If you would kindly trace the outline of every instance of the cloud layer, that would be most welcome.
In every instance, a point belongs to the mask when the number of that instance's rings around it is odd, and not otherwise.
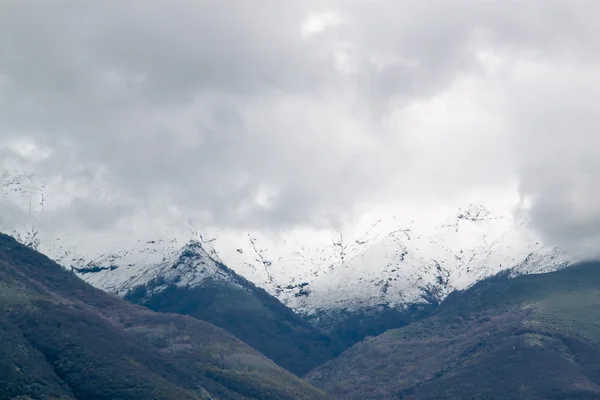
[[[493,203],[504,196],[518,195],[527,203],[532,223],[548,240],[563,244],[597,240],[600,236],[599,163],[600,29],[596,21],[600,6],[596,1],[466,2],[366,1],[248,2],[177,0],[51,2],[28,0],[0,2],[0,153],[3,168],[31,171],[48,183],[49,224],[104,231],[132,218],[191,221],[195,224],[275,231],[297,227],[336,227],[374,210],[415,213],[474,200]]]

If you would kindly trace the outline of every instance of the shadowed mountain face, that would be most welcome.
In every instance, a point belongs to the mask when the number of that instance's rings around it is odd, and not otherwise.
[[[245,344],[214,325],[183,316],[157,313],[128,303],[94,288],[42,255],[31,250],[7,236],[0,235],[0,399],[157,399],[325,399],[324,394],[281,368]]]
[[[433,313],[438,305],[437,300],[433,299],[420,304],[413,304],[401,309],[389,307],[383,304],[372,307],[366,307],[359,310],[350,310],[346,309],[314,313],[305,316],[306,320],[338,342],[346,349],[367,337],[379,335],[389,330],[403,327],[415,321],[420,320]]]
[[[267,356],[281,366],[294,373],[301,375],[335,357],[342,351],[342,345],[319,331],[262,289],[255,286],[224,266],[230,276],[234,276],[241,286],[235,286],[223,281],[215,280],[205,280],[202,285],[194,287],[184,287],[173,284],[165,286],[163,281],[152,281],[147,284],[139,286],[125,296],[126,300],[143,305],[155,311],[176,313],[190,316],[219,326]],[[156,291],[157,286],[162,288]]]
[[[324,388],[336,397],[346,399],[587,399],[600,399],[600,263],[585,263],[550,274],[523,276],[511,280],[504,274],[483,281],[468,290],[450,295],[433,316],[399,329],[389,331],[377,337],[358,343],[336,359],[312,371],[307,377],[314,385]]]

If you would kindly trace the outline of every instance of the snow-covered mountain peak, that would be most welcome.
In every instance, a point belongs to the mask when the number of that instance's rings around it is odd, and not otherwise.
[[[209,254],[199,240],[191,240],[178,250],[168,246],[163,247],[161,241],[148,241],[146,246],[129,251],[123,251],[101,257],[89,262],[83,267],[72,267],[74,271],[84,279],[95,286],[122,296],[139,285],[160,281],[161,285],[156,285],[157,290],[169,284],[193,287],[200,285],[208,279],[223,282],[242,288],[239,277]],[[156,244],[164,253],[159,255],[156,251]]]

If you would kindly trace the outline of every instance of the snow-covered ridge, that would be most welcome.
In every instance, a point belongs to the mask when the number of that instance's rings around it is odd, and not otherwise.
[[[316,309],[353,308],[383,304],[394,307],[432,300],[441,300],[453,291],[467,288],[480,280],[504,270],[511,270],[514,275],[551,271],[564,267],[572,261],[561,249],[544,246],[534,234],[528,230],[524,220],[515,220],[511,213],[494,214],[480,206],[471,206],[464,210],[460,210],[455,219],[451,219],[445,224],[435,227],[415,224],[408,229],[399,229],[390,233],[373,243],[364,251],[342,263],[326,275],[317,277],[302,288],[301,295],[295,288],[282,296],[291,307],[308,313]]]
[[[162,290],[166,285],[173,284],[178,286],[193,287],[200,286],[207,280],[215,280],[245,290],[242,280],[222,265],[214,260],[205,250],[200,242],[195,240],[188,243],[178,251],[166,250],[169,254],[160,255],[156,247],[147,246],[140,253],[132,252],[121,254],[115,254],[91,261],[84,265],[72,266],[73,270],[84,279],[93,285],[106,291],[123,296],[136,287],[151,282],[163,282],[153,290]],[[141,262],[139,257],[146,257],[144,262]],[[147,245],[157,245],[155,241]],[[156,256],[161,257],[161,260],[157,261]]]
[[[273,236],[221,228],[175,237],[171,227],[143,233],[121,232],[77,236],[69,232],[50,232],[41,220],[37,223],[32,207],[41,212],[45,205],[43,192],[23,188],[24,181],[11,179],[10,190],[4,197],[4,203],[21,202],[10,211],[19,217],[18,224],[0,226],[2,230],[41,250],[97,287],[122,295],[134,287],[160,277],[169,282],[181,285],[199,285],[207,279],[216,279],[236,285],[236,278],[220,265],[225,265],[269,292],[294,309],[307,313],[319,310],[352,309],[382,304],[395,307],[426,301],[441,300],[453,290],[466,288],[484,278],[506,269],[518,274],[553,271],[577,260],[557,248],[545,246],[539,237],[529,228],[526,219],[516,216],[512,208],[491,210],[479,205],[471,205],[452,213],[441,220],[403,221],[396,217],[376,218],[350,231],[308,230],[296,229]]]
[[[536,234],[528,228],[526,219],[516,217],[512,209],[492,211],[480,205],[469,205],[439,223],[427,221],[404,224],[394,218],[380,219],[368,224],[355,236],[335,234],[308,242],[302,240],[304,236],[291,232],[282,235],[279,243],[257,235],[249,235],[247,241],[240,237],[228,240],[235,246],[227,246],[217,235],[211,244],[222,262],[243,273],[294,309],[308,313],[315,311],[341,308],[350,309],[382,304],[398,307],[419,302],[444,299],[452,290],[464,289],[485,278],[504,270],[511,270],[514,275],[552,271],[563,267],[576,260],[557,248],[544,245]]]

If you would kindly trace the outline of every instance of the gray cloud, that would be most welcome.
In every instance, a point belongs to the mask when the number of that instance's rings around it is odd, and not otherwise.
[[[283,229],[300,225],[333,226],[366,210],[385,206],[401,208],[408,203],[432,204],[463,200],[476,190],[509,190],[518,181],[520,194],[532,199],[531,222],[551,239],[561,242],[594,236],[600,220],[600,209],[593,200],[597,190],[591,183],[600,173],[595,154],[598,120],[595,112],[600,32],[595,19],[600,7],[596,1],[483,2],[349,1],[312,2],[148,1],[99,1],[59,2],[9,0],[0,4],[0,145],[14,153],[26,142],[45,157],[21,156],[20,165],[53,182],[60,202],[51,221],[75,221],[92,229],[107,229],[129,215],[175,207],[182,216],[198,223],[258,229]]]
[[[521,156],[519,170],[521,180],[520,191],[532,205],[530,212],[534,224],[551,240],[559,244],[570,246],[588,245],[596,247],[600,238],[600,205],[596,200],[600,194],[600,162],[597,155],[600,144],[600,122],[597,105],[600,101],[600,84],[599,65],[595,61],[586,63],[574,61],[569,57],[552,66],[523,68],[515,82],[521,95],[513,116],[518,124],[522,126],[521,135],[516,142],[518,152]]]

